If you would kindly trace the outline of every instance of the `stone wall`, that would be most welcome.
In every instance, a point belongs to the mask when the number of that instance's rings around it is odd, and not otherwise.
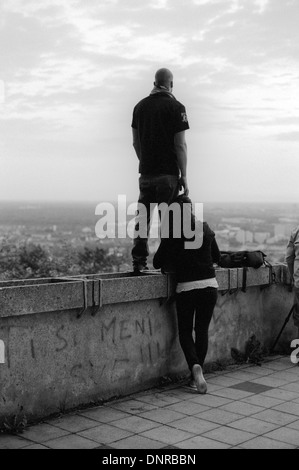
[[[0,285],[0,357],[4,350],[5,362],[0,365],[0,419],[16,415],[21,409],[29,419],[43,417],[81,405],[95,403],[121,396],[156,385],[162,378],[187,374],[187,368],[178,340],[175,306],[171,299],[174,288],[173,277],[152,273],[138,277],[131,277],[129,273],[121,273],[65,278],[3,282]],[[289,291],[287,273],[284,265],[276,265],[271,273],[268,267],[247,270],[247,291],[242,291],[243,269],[217,269],[216,273],[219,286],[218,300],[210,328],[210,342],[207,363],[230,358],[230,347],[243,349],[246,341],[253,333],[266,346],[271,346],[279,331],[292,304],[292,295]],[[297,331],[290,320],[284,331],[279,344],[289,344],[296,336]]]

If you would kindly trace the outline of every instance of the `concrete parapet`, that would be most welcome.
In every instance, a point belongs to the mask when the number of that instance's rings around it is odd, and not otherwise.
[[[22,409],[29,418],[42,417],[77,406],[128,394],[157,384],[162,377],[187,374],[187,367],[178,341],[175,306],[171,301],[175,285],[173,276],[151,272],[142,276],[133,276],[129,273],[88,275],[77,277],[0,282],[0,341],[5,362],[0,365],[0,420],[15,415]],[[278,264],[272,267],[250,268],[246,270],[246,290],[244,284],[244,269],[217,269],[216,274],[219,285],[218,301],[210,327],[210,343],[207,362],[230,358],[230,347],[243,348],[247,339],[253,334],[264,344],[269,346],[274,340],[292,304],[293,298],[286,284],[289,280],[285,265]],[[289,344],[295,333],[293,325],[290,321],[280,340]]]
[[[174,291],[174,283],[172,275],[167,276],[152,272],[144,276],[132,276],[130,272],[125,273],[88,275],[78,277],[39,279],[18,281],[5,281],[0,283],[0,317],[27,315],[37,313],[56,312],[61,310],[95,308],[103,305],[169,297]],[[287,278],[283,264],[273,265],[272,273],[270,267],[262,267],[258,269],[248,268],[246,278],[246,287],[260,286],[271,284],[274,274],[276,282],[286,282]],[[215,273],[221,290],[241,289],[243,284],[244,268],[227,269],[218,268]]]

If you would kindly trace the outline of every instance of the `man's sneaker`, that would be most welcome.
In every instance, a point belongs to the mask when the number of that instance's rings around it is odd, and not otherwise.
[[[140,264],[133,264],[133,275],[141,275],[147,272],[150,269],[146,266],[148,265]]]
[[[192,373],[197,390],[200,394],[204,394],[207,393],[207,384],[204,378],[201,366],[199,364],[195,364],[192,369]]]

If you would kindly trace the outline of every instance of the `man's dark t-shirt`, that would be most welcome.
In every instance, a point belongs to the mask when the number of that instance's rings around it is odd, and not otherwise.
[[[174,135],[179,132],[189,129],[185,107],[173,97],[166,93],[160,92],[161,93],[152,94],[140,101],[134,108],[133,115],[132,127],[137,130],[141,148],[141,155],[139,167],[139,171],[141,175],[151,175],[166,174],[179,175],[179,169],[174,146]]]

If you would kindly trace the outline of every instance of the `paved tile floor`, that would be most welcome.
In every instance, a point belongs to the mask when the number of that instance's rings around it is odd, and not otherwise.
[[[19,436],[0,435],[0,449],[176,449],[294,449],[299,447],[299,367],[291,363],[290,357],[276,356],[265,360],[261,367],[256,365],[232,366],[223,371],[207,374],[208,394],[200,395],[185,388],[183,384],[171,385],[135,394],[127,398],[107,403],[103,406],[79,411],[32,426]]]

